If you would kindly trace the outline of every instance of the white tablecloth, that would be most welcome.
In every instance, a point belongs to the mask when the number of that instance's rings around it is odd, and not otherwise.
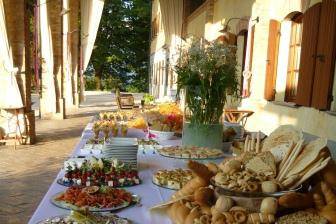
[[[185,160],[166,158],[148,151],[144,154],[141,150],[138,154],[138,161],[139,175],[143,182],[139,185],[127,188],[127,190],[141,197],[141,206],[135,206],[124,209],[116,213],[120,216],[125,217],[131,220],[135,223],[144,224],[171,224],[170,220],[166,217],[149,211],[148,208],[160,203],[169,199],[173,191],[156,186],[152,182],[152,176],[155,171],[159,169],[164,169],[181,168],[185,167]],[[51,204],[50,200],[52,196],[59,192],[66,190],[67,188],[56,183],[57,179],[63,176],[63,171],[60,172],[52,184],[33,215],[28,224],[35,224],[40,221],[49,217],[70,213],[69,211],[64,209],[59,208]],[[89,123],[84,130],[80,141],[75,148],[72,156],[77,155],[79,151],[85,144],[85,143],[92,135],[91,128],[93,123]],[[128,135],[130,137],[135,137],[144,138],[144,133],[140,130],[134,129],[130,129]],[[166,145],[179,145],[181,142],[180,138],[175,140],[163,141],[159,144]]]

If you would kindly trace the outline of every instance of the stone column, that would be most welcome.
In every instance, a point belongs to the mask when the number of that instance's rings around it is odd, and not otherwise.
[[[64,87],[65,109],[67,110],[72,108],[73,106],[73,92],[71,64],[72,64],[71,55],[70,37],[71,33],[70,24],[70,13],[69,0],[62,0],[63,6],[62,13],[62,48],[63,52],[62,53],[63,57],[62,68]]]
[[[29,45],[30,47],[29,23],[29,19],[31,16],[31,12],[28,6],[28,2],[25,0],[4,0],[4,4],[6,19],[6,25],[8,40],[12,50],[13,58],[13,65],[18,68],[18,72],[16,76],[24,108],[19,111],[19,121],[22,134],[26,136],[24,143],[34,144],[35,140],[35,120],[34,111],[31,110],[31,67],[30,52]],[[7,111],[10,113],[16,113],[13,111]]]
[[[64,77],[62,72],[62,68],[63,58],[62,49],[63,45],[62,44],[63,40],[62,36],[62,1],[47,1],[47,6],[48,14],[50,21],[50,26],[51,30],[53,47],[54,69],[54,76],[56,95],[56,113],[52,118],[59,119],[65,119],[65,114],[64,83]]]
[[[52,119],[56,111],[56,92],[55,87],[54,68],[53,64],[54,58],[52,55],[53,45],[51,34],[51,30],[49,24],[52,23],[47,9],[51,7],[47,0],[39,0],[39,20],[40,50],[41,62],[40,60],[41,72],[41,84],[40,107],[40,112],[41,118],[48,119]]]
[[[78,89],[79,79],[79,47],[79,31],[80,33],[78,21],[79,21],[79,1],[77,0],[69,0],[70,6],[70,31],[68,36],[70,41],[69,46],[70,44],[71,52],[71,66],[72,80],[73,100],[73,104],[77,107],[79,107],[79,93]]]

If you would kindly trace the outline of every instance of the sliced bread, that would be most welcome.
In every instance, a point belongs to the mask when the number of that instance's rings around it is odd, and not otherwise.
[[[271,133],[263,142],[262,151],[268,151],[275,147],[279,145],[286,144],[291,143],[289,142],[297,143],[300,139],[304,138],[303,137],[302,131],[296,129],[294,126],[290,125],[283,125],[281,126],[280,126]]]
[[[275,177],[276,175],[276,166],[275,159],[272,153],[268,152],[263,152],[256,155],[256,156],[251,159],[245,164],[245,168],[255,173],[260,174],[267,176],[271,176]]]
[[[315,140],[310,142],[306,145],[304,147],[299,155],[291,167],[286,175],[287,176],[291,176],[297,174],[298,174],[304,170],[310,165],[314,162],[320,160],[319,156],[321,151],[327,146],[327,140],[322,138],[319,138]]]

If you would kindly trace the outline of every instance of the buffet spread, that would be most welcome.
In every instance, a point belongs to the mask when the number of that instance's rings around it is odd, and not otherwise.
[[[145,115],[146,131],[129,126],[129,120],[138,122],[139,117],[132,112],[110,112],[98,114],[96,121],[88,125],[82,138],[71,157],[65,161],[61,171],[32,217],[29,223],[78,223],[136,223],[215,224],[238,223],[264,224],[271,223],[287,224],[302,223],[336,223],[336,166],[327,147],[327,140],[322,138],[307,142],[303,138],[302,132],[289,125],[281,126],[275,130],[267,137],[262,139],[260,133],[248,135],[232,144],[233,153],[229,156],[221,150],[194,146],[180,146],[181,140],[160,138],[152,139],[148,130],[148,126],[161,131],[177,131],[180,127],[176,117],[160,115],[159,110],[152,110]]]

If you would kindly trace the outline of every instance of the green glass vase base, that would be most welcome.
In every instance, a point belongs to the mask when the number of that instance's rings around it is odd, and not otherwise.
[[[183,127],[182,140],[182,145],[185,146],[192,146],[207,147],[211,148],[222,149],[223,145],[223,125],[221,124],[209,124],[200,125],[198,124],[184,123]]]

